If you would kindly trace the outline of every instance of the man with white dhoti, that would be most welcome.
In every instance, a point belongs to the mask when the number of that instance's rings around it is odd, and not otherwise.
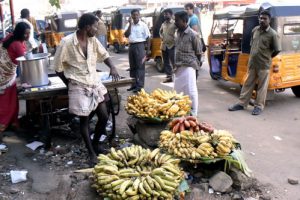
[[[200,64],[199,62],[202,50],[200,41],[198,33],[193,30],[188,26],[188,21],[189,19],[188,14],[184,11],[175,13],[175,25],[177,26],[178,30],[176,34],[175,41],[175,65],[176,71],[175,69],[174,89],[178,92],[182,92],[190,97],[192,101],[192,115],[197,116],[198,108],[198,93],[196,81],[196,70]]]

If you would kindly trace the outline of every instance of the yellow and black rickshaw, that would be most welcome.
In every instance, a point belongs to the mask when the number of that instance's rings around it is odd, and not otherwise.
[[[108,43],[109,45],[113,45],[114,49],[115,52],[118,53],[124,49],[128,44],[128,40],[124,35],[125,30],[124,30],[126,25],[128,22],[132,10],[135,9],[141,10],[142,8],[139,6],[123,6],[125,7],[120,7],[113,11],[111,15],[111,22],[108,26]]]
[[[252,30],[255,26],[259,25],[258,17],[261,10],[268,10],[271,14],[271,27],[279,33],[282,50],[280,54],[273,58],[270,68],[270,78],[268,90],[283,91],[287,88],[291,88],[296,97],[300,97],[300,11],[300,4],[298,3],[293,5],[289,4],[275,3],[276,4],[265,3],[260,5],[252,5],[236,8],[232,8],[215,13],[213,17],[213,23],[210,35],[208,39],[208,57],[210,74],[212,79],[222,79],[243,85],[247,75],[247,67],[250,51],[250,42]]]
[[[77,30],[77,25],[79,18],[82,14],[81,12],[60,12],[46,17],[45,20],[48,25],[48,26],[44,33],[46,42],[48,48],[53,48],[55,49],[59,44],[62,38],[67,35]]]

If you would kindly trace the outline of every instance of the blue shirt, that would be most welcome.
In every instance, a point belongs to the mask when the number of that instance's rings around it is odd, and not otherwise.
[[[189,16],[189,20],[188,24],[191,28],[196,25],[198,26],[200,24],[199,21],[198,17],[194,14],[190,17]]]

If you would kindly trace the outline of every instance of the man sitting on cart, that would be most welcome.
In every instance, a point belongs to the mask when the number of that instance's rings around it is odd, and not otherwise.
[[[69,103],[69,112],[80,117],[80,132],[83,138],[89,153],[91,164],[95,164],[97,160],[97,155],[99,152],[98,146],[100,136],[107,130],[105,130],[108,119],[108,115],[106,105],[108,98],[107,90],[101,82],[99,77],[96,72],[96,62],[104,62],[110,69],[110,74],[114,80],[118,80],[119,76],[117,70],[109,57],[108,53],[95,36],[97,31],[98,19],[97,17],[91,14],[83,14],[80,18],[78,24],[79,30],[72,34],[62,39],[61,43],[56,52],[54,59],[54,64],[56,72],[68,87]],[[94,139],[91,141],[88,129],[89,116],[94,110],[98,117],[98,121],[96,125]]]

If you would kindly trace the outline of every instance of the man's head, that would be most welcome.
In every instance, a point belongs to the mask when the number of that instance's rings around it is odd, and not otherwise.
[[[184,4],[186,5],[184,6],[185,10],[188,14],[188,16],[192,16],[194,12],[194,4],[190,3],[186,3],[188,4]]]
[[[139,10],[137,9],[133,9],[131,12],[131,17],[133,20],[134,24],[137,24],[139,22],[140,14]]]
[[[259,23],[261,28],[264,29],[268,28],[270,24],[271,15],[270,14],[267,10],[265,10],[261,12],[259,16]]]
[[[30,15],[30,13],[29,9],[24,8],[24,9],[21,10],[21,18],[29,19]]]
[[[166,9],[163,11],[164,17],[165,20],[170,20],[172,18],[173,12],[171,9]]]
[[[78,27],[80,31],[86,31],[88,37],[94,37],[97,31],[97,27],[98,19],[97,17],[91,14],[83,14],[79,19],[78,23]]]
[[[179,11],[181,12],[176,12],[175,15],[175,23],[176,27],[180,30],[184,30],[186,29],[189,18],[187,12],[183,11]]]
[[[99,18],[103,17],[102,16],[102,14],[101,10],[97,10],[95,13],[95,15]]]

